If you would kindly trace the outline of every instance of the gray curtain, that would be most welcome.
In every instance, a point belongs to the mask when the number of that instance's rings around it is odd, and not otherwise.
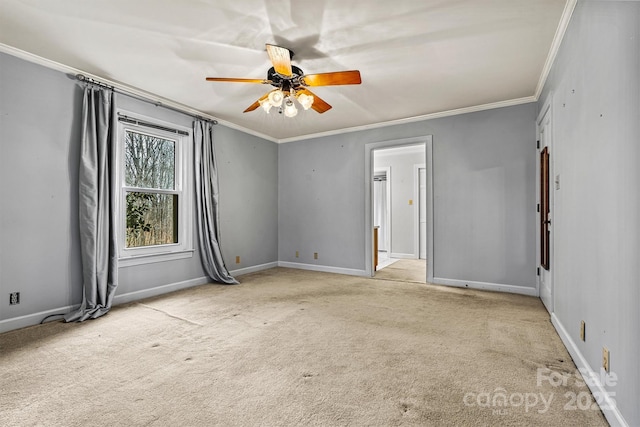
[[[220,247],[218,196],[218,180],[213,143],[213,124],[203,120],[195,120],[194,125],[194,163],[198,237],[200,253],[203,267],[207,275],[216,282],[228,284],[238,284],[237,280],[230,275],[224,263]]]
[[[65,321],[81,321],[102,316],[110,310],[117,285],[117,247],[115,227],[114,193],[111,187],[114,163],[115,133],[115,109],[112,90],[89,86],[84,89],[79,177],[79,216],[81,251],[83,274],[83,299],[79,309],[66,315]]]

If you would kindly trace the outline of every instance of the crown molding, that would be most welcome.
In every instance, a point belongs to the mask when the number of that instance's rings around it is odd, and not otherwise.
[[[125,93],[129,94],[142,98],[159,106],[166,106],[184,113],[191,116],[195,116],[217,121],[221,125],[233,129],[273,142],[278,142],[278,140],[270,136],[238,125],[234,123],[211,116],[211,115],[176,102],[150,93],[131,86],[125,85],[94,74],[59,63],[2,43],[0,43],[0,52],[5,53],[35,64],[67,74],[74,76],[80,74],[112,87]]]
[[[475,112],[536,102],[538,100],[533,96],[526,97],[486,104],[461,108],[423,115],[400,119],[347,128],[338,129],[330,131],[304,135],[296,137],[286,138],[277,140],[278,143],[285,143],[303,140],[330,136],[352,132],[367,130],[390,126],[416,122],[457,115],[465,114]]]
[[[540,76],[538,84],[534,96],[537,103],[543,90],[552,67],[558,53],[566,31],[569,25],[572,15],[577,3],[577,0],[567,0],[549,51],[547,58]]]

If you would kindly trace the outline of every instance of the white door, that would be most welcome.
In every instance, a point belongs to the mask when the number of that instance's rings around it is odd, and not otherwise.
[[[426,240],[427,232],[427,218],[426,211],[427,213],[426,186],[426,168],[419,168],[419,259],[426,259],[427,255],[427,244]]]
[[[538,158],[538,227],[538,237],[539,283],[540,297],[549,313],[553,313],[553,271],[554,267],[553,246],[553,214],[555,183],[553,171],[553,161],[551,123],[551,110],[546,109],[538,122],[539,143]]]

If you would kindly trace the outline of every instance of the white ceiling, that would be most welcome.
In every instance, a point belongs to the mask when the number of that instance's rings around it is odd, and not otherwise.
[[[2,50],[52,65],[52,61],[134,91],[146,92],[173,105],[177,103],[218,119],[223,123],[278,142],[447,114],[453,111],[469,111],[536,100],[575,0],[397,0],[393,1],[343,0],[0,0],[0,41]],[[271,86],[256,84],[205,82],[206,76],[252,78],[264,78],[270,65],[264,43],[274,43],[295,51],[293,62],[308,74],[355,69],[360,70],[363,84],[312,88],[313,92],[334,107],[327,112],[301,111],[294,119],[258,110],[246,114],[242,111],[269,90]]]

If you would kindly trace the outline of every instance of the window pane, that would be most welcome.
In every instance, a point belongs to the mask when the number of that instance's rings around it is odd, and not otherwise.
[[[166,189],[174,189],[175,161],[175,141],[130,131],[125,131],[125,177],[126,185],[132,187]]]
[[[136,192],[126,192],[126,248],[178,243],[178,195]]]

